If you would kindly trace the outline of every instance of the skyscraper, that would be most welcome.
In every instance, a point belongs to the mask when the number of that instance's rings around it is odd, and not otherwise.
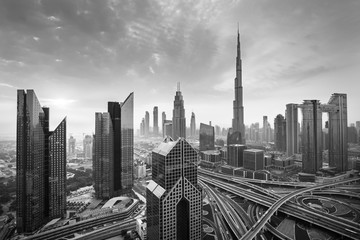
[[[287,156],[291,156],[296,153],[298,153],[298,104],[294,104],[292,103],[286,105],[286,148]]]
[[[156,136],[158,136],[159,132],[158,121],[158,108],[156,105],[153,110],[153,134]]]
[[[71,135],[68,141],[68,145],[69,147],[68,154],[70,156],[74,156],[75,154],[76,139],[72,136]]]
[[[190,131],[190,135],[191,137],[195,137],[196,133],[196,129],[195,116],[194,112],[192,112],[191,116]]]
[[[86,135],[83,141],[83,145],[84,157],[86,159],[92,159],[92,149],[93,145],[92,141],[93,141],[92,137],[90,135]]]
[[[215,148],[215,144],[214,146],[215,140],[215,136],[214,127],[203,123],[200,123],[199,138],[200,143],[199,150],[201,151],[214,150]]]
[[[196,239],[201,240],[201,225],[202,203],[201,190],[197,182],[197,153],[185,139],[179,137],[176,142],[167,137],[152,153],[152,178],[147,187],[146,197],[147,199],[147,236],[150,240],[154,239],[158,240],[167,239],[189,239],[194,240]]]
[[[165,131],[164,126],[166,118],[166,113],[164,112],[162,112],[162,133],[164,138],[165,136]]]
[[[285,120],[283,115],[279,114],[278,114],[274,121],[275,142],[275,146],[278,151],[285,152],[286,150],[286,120]]]
[[[42,108],[33,90],[18,90],[17,95],[17,138],[16,155],[17,171],[16,180],[17,184],[16,193],[16,201],[17,229],[18,233],[30,233],[34,231],[47,221],[57,217],[63,217],[66,209],[66,117],[54,131],[49,131],[49,108]]]
[[[240,139],[239,144],[245,144],[245,135],[244,116],[243,97],[242,76],[242,62],[241,58],[240,41],[240,36],[239,31],[238,29],[237,42],[237,47],[236,68],[235,89],[235,99],[233,102],[233,112],[232,129],[232,133],[236,134],[236,132],[239,132]]]
[[[145,113],[145,136],[148,137],[149,135],[150,118],[149,113],[147,110]]]
[[[347,95],[345,94],[334,93],[331,97],[328,103],[331,107],[328,112],[329,118],[329,127],[328,125],[329,133],[329,167],[335,167],[339,171],[343,172],[348,170],[348,145],[347,126]]]
[[[263,123],[262,138],[262,142],[268,143],[269,142],[269,138],[268,133],[269,132],[268,127],[268,123],[267,116],[263,116]]]
[[[123,194],[131,191],[133,184],[133,93],[131,93],[123,103],[113,102],[108,102],[108,112],[95,114],[96,119],[95,120],[94,156],[93,163],[94,168],[95,190],[97,198],[109,198]]]
[[[140,125],[140,135],[143,136],[145,135],[145,120],[146,119],[142,118],[142,121]]]
[[[322,166],[322,113],[319,100],[304,100],[303,104],[300,106],[302,110],[303,115],[302,132],[302,166],[303,172],[308,173],[315,174]]]
[[[173,117],[172,123],[173,131],[173,139],[176,140],[180,137],[185,138],[186,136],[186,122],[185,115],[184,102],[183,97],[180,90],[180,83],[178,83],[177,89],[174,102]]]

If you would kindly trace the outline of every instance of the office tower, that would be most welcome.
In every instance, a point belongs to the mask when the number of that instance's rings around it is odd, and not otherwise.
[[[95,195],[97,199],[109,198],[113,197],[114,193],[114,179],[113,175],[114,163],[114,145],[113,126],[110,115],[107,111],[103,113],[95,113],[95,126],[94,149],[93,170]]]
[[[200,127],[199,136],[200,145],[199,150],[201,151],[214,150],[215,148],[215,144],[214,146],[215,140],[215,136],[214,127],[211,126],[203,123],[200,123]]]
[[[267,116],[263,116],[263,122],[262,137],[262,142],[268,143],[269,142],[268,131],[269,133],[268,124]]]
[[[166,113],[164,112],[162,112],[162,131],[163,137],[165,137],[164,126],[164,125],[166,118]]]
[[[173,131],[172,135],[174,140],[177,140],[179,137],[186,138],[186,122],[185,115],[184,102],[183,97],[180,90],[180,83],[178,83],[177,89],[174,102],[173,116],[172,123]]]
[[[220,126],[216,125],[215,126],[215,136],[220,136],[221,134],[221,130]]]
[[[299,132],[298,125],[298,104],[294,104],[292,103],[286,105],[286,148],[287,156],[291,156],[298,152],[298,130]]]
[[[153,134],[156,136],[158,136],[159,132],[158,121],[158,108],[156,105],[153,110]]]
[[[283,152],[287,151],[286,150],[286,120],[285,120],[283,115],[279,114],[278,114],[275,119],[274,122],[274,130],[275,144],[276,150]]]
[[[66,210],[66,176],[67,178],[66,169],[66,117],[57,127],[54,131],[50,132],[49,137],[49,181],[49,195],[48,193],[49,201],[49,218],[51,219],[64,217]]]
[[[66,206],[66,194],[65,190],[66,186],[66,117],[54,131],[49,131],[49,108],[42,108],[33,90],[17,90],[17,125],[16,168],[17,172],[16,179],[17,184],[16,193],[16,203],[17,229],[18,233],[31,233],[35,231],[47,221],[57,217],[64,217]]]
[[[140,125],[140,135],[143,136],[145,135],[145,120],[146,119],[142,118],[142,121]]]
[[[170,120],[165,120],[164,123],[164,137],[169,137],[173,138],[173,128],[172,121]]]
[[[201,190],[197,182],[197,153],[187,141],[183,138],[179,138],[176,142],[168,138],[163,141],[152,153],[152,160],[153,164],[152,171],[152,179],[149,183],[146,190],[147,206],[147,238],[159,240],[166,239],[183,239],[200,240],[202,229],[201,221],[202,207],[202,201]]]
[[[302,128],[302,166],[303,172],[308,173],[315,174],[322,166],[322,113],[319,100],[304,100],[303,104],[299,106],[302,110],[303,115]]]
[[[149,123],[150,125],[149,119],[150,121],[149,113],[150,112],[146,111],[145,116],[145,136],[148,137],[149,135]]]
[[[263,170],[265,166],[264,159],[264,152],[263,150],[253,149],[245,149],[243,153],[244,168],[256,171],[257,170]]]
[[[130,192],[133,185],[133,111],[133,100],[134,96],[132,92],[123,103],[114,102],[108,102],[108,112],[95,114],[95,136],[94,143],[95,147],[93,163],[94,169],[95,188],[96,198],[109,198]]]
[[[237,47],[236,68],[236,77],[234,81],[235,81],[235,99],[233,102],[233,114],[232,127],[232,131],[235,135],[238,131],[239,133],[240,139],[237,143],[241,144],[245,144],[245,134],[244,117],[243,98],[242,77],[242,62],[241,58],[240,41],[240,36],[239,31],[238,29],[237,42]]]
[[[75,151],[76,139],[72,136],[71,135],[68,141],[69,148],[68,153],[69,156],[73,156],[75,155]]]
[[[93,141],[91,136],[90,135],[86,135],[83,141],[83,145],[84,157],[86,159],[92,159],[92,141]]]
[[[329,120],[328,124],[329,144],[329,167],[335,167],[337,171],[343,172],[348,170],[348,150],[347,143],[348,145],[347,126],[347,95],[345,94],[334,93],[330,98],[327,104],[332,106],[328,112]]]
[[[228,165],[235,167],[242,167],[244,166],[243,159],[243,153],[246,148],[246,146],[244,145],[236,144],[232,144],[228,146],[227,159]]]
[[[190,131],[190,135],[193,139],[195,137],[196,133],[196,129],[195,116],[194,112],[192,112],[191,116]]]
[[[356,121],[355,126],[355,127],[357,131],[358,138],[358,142],[360,142],[360,121]]]

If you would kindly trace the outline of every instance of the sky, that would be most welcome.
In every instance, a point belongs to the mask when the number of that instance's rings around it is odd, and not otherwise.
[[[305,99],[317,99],[326,104],[332,93],[346,93],[348,98],[348,124],[360,120],[360,1],[356,0],[270,0],[244,1],[216,0],[199,1],[143,0],[76,0],[0,0],[0,139],[16,139],[16,89],[34,89],[41,104],[50,108],[50,128],[54,129],[66,115],[68,134],[76,136],[93,133],[95,126],[95,112],[107,112],[107,101],[123,102],[132,91],[135,97],[134,126],[136,130],[148,110],[152,119],[153,106],[159,106],[159,120],[163,111],[171,119],[176,86],[180,82],[185,105],[187,126],[190,126],[191,111],[195,113],[197,128],[201,122],[226,127],[231,126],[233,108],[237,29],[238,23],[240,27],[244,100],[244,118],[246,125],[256,122],[262,123],[262,116],[267,115],[271,126],[277,114],[284,114],[286,103],[301,103]]]

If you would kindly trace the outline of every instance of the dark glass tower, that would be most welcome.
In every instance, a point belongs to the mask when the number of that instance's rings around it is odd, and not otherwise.
[[[199,137],[200,145],[199,150],[201,151],[214,150],[215,148],[215,136],[214,127],[203,123],[200,123]]]
[[[275,146],[278,151],[285,152],[286,150],[286,120],[285,120],[283,115],[279,114],[278,114],[274,121],[274,124]]]
[[[96,113],[95,125],[94,154],[94,158],[93,163],[94,167],[95,187],[96,196],[99,198],[109,198],[123,194],[131,191],[133,184],[133,110],[133,101],[134,95],[132,92],[123,103],[113,102],[108,102],[108,113]]]
[[[201,190],[197,183],[197,153],[185,139],[179,138],[176,142],[168,138],[152,151],[152,180],[148,183],[146,196],[147,200],[147,235],[150,240],[154,239],[158,240],[165,239],[175,239],[179,240],[184,239],[201,239],[201,213],[202,209]]]
[[[178,83],[178,87],[176,93],[174,102],[173,117],[172,125],[173,129],[173,133],[172,135],[174,140],[176,140],[180,137],[185,138],[186,136],[186,122],[185,115],[184,102],[183,97],[180,90],[180,83]]]
[[[33,90],[18,90],[17,95],[17,171],[16,180],[17,188],[16,193],[17,209],[16,213],[17,217],[17,229],[18,233],[31,233],[35,231],[47,221],[55,217],[60,217],[64,216],[66,207],[66,193],[65,189],[66,183],[66,122],[65,118],[53,132],[49,131],[49,108],[42,108]]]

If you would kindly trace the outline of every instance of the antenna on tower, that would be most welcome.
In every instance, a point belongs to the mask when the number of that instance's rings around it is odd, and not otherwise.
[[[177,91],[180,91],[180,82],[178,82],[177,85]]]

